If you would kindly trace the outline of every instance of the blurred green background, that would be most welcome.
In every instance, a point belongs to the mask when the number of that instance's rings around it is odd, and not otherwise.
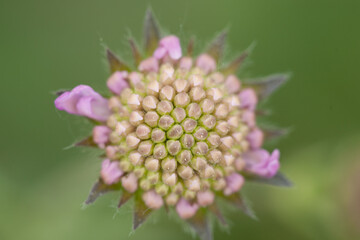
[[[266,103],[273,110],[268,120],[280,126],[292,127],[292,133],[275,145],[282,150],[282,170],[297,184],[290,190],[248,184],[246,190],[260,221],[254,221],[233,210],[227,214],[231,227],[230,232],[224,232],[215,224],[215,239],[360,239],[360,125],[359,99],[360,81],[359,77],[360,51],[360,1],[356,0],[220,0],[184,0],[180,1],[110,0],[95,1],[85,0],[26,0],[20,1],[0,0],[0,74],[1,84],[0,105],[1,109],[0,226],[0,240],[33,239],[39,240],[80,239],[180,239],[189,238],[177,221],[169,221],[164,211],[158,213],[135,233],[131,234],[131,204],[116,212],[117,194],[110,194],[99,199],[95,205],[83,210],[82,203],[98,174],[100,166],[99,152],[87,149],[64,149],[90,132],[90,126],[85,120],[54,110],[52,91],[64,88],[71,88],[79,84],[88,84],[101,91],[106,91],[105,82],[108,73],[104,61],[102,44],[106,44],[126,58],[130,53],[126,40],[130,33],[140,40],[145,9],[151,5],[163,26],[183,39],[196,35],[199,49],[221,29],[230,25],[228,53],[232,56],[256,41],[257,46],[252,56],[252,63],[240,76],[260,76],[278,72],[293,72],[293,78]]]

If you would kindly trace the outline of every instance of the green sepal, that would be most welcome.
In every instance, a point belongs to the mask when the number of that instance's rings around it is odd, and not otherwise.
[[[220,32],[210,44],[206,52],[211,56],[218,62],[220,60],[224,53],[227,36],[227,30],[223,30],[225,31]]]
[[[226,227],[228,225],[220,209],[216,203],[214,203],[208,207],[211,212],[215,215],[217,219],[222,225]]]
[[[153,14],[151,9],[149,8],[146,13],[144,24],[144,46],[147,56],[151,56],[157,47],[160,39],[160,31],[156,20]]]
[[[106,49],[106,54],[108,62],[110,68],[110,72],[113,73],[116,71],[131,71],[131,69],[122,61],[109,49]]]
[[[246,179],[250,181],[266,184],[274,186],[283,187],[292,187],[293,185],[293,184],[283,173],[279,172],[276,175],[271,178],[264,178],[254,175],[250,175],[246,176]]]
[[[244,51],[237,57],[223,68],[220,71],[225,75],[235,74],[243,65],[244,62],[251,53],[255,47],[256,43],[254,42]]]
[[[101,178],[99,178],[99,179],[93,186],[86,201],[85,202],[86,205],[92,204],[97,198],[106,193],[112,191],[116,191],[120,190],[121,186],[119,183],[110,185],[105,184]]]
[[[138,66],[142,60],[142,55],[137,45],[134,40],[135,39],[130,38],[129,41],[130,46],[132,51],[134,61],[136,66]]]
[[[186,220],[186,221],[190,226],[197,234],[200,238],[202,240],[211,240],[213,239],[212,228],[211,230],[210,220],[208,216],[207,215],[206,208],[200,208],[195,215],[191,218]]]
[[[239,193],[235,193],[228,196],[222,195],[223,198],[229,202],[234,206],[242,210],[246,215],[255,220],[259,220],[258,219],[253,210],[248,203],[244,196]]]
[[[133,195],[133,194],[128,192],[124,190],[125,191],[123,191],[121,196],[117,207],[119,208],[123,206],[128,200],[130,200]]]
[[[251,80],[244,82],[244,86],[247,87],[247,86],[253,88],[257,93],[259,99],[261,100],[266,98],[269,96],[277,89],[282,85],[290,78],[290,74],[276,74],[268,76]]]
[[[135,199],[133,217],[133,230],[136,230],[139,226],[143,224],[148,217],[153,211],[145,205],[145,204],[141,198],[141,196],[139,193],[135,195]]]

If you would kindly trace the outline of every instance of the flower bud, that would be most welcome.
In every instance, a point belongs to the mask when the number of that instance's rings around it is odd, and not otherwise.
[[[160,144],[156,144],[154,148],[153,153],[154,158],[158,159],[162,159],[166,157],[168,153],[165,147],[165,144],[161,143]]]
[[[190,149],[192,148],[195,143],[194,137],[190,134],[184,134],[181,138],[180,140],[183,148]]]
[[[160,180],[160,176],[159,172],[148,172],[147,177],[147,178],[150,183],[150,184],[154,185],[158,183]]]
[[[217,133],[221,136],[225,136],[229,133],[230,129],[230,128],[229,124],[225,121],[218,121],[218,122],[215,128]]]
[[[190,86],[194,88],[195,87],[202,87],[204,83],[204,80],[202,76],[198,74],[193,74],[189,76],[189,80]]]
[[[131,94],[127,100],[127,103],[130,108],[134,110],[137,110],[141,108],[141,103],[142,99],[141,99],[140,95],[136,94]]]
[[[200,181],[199,177],[195,175],[191,178],[184,181],[185,185],[190,191],[194,191],[195,192],[200,191]]]
[[[166,138],[165,136],[165,132],[162,130],[158,128],[154,128],[156,129],[153,129],[151,134],[151,138],[154,143],[159,143],[164,142]]]
[[[173,193],[169,194],[166,198],[166,204],[170,206],[174,206],[178,201],[179,197],[176,193]]]
[[[147,157],[145,161],[145,165],[146,169],[152,172],[154,172],[158,171],[159,167],[159,160],[152,157]]]
[[[192,168],[193,168],[198,171],[203,170],[205,169],[207,165],[207,161],[205,157],[199,156],[194,157],[191,161],[191,164]]]
[[[196,103],[192,103],[188,105],[186,109],[188,117],[195,118],[193,119],[198,119],[201,115],[202,114],[200,106]]]
[[[143,141],[139,144],[138,149],[137,149],[140,154],[145,157],[151,155],[153,151],[153,145],[152,141],[148,140],[149,141]]]
[[[162,169],[164,172],[168,172],[170,173],[175,171],[177,166],[177,163],[175,159],[171,157],[168,157],[163,160],[162,159],[161,165]]]
[[[191,153],[189,150],[182,150],[176,157],[177,161],[181,164],[185,165],[189,163],[189,162],[192,158],[192,154]]]
[[[159,183],[155,188],[156,193],[160,195],[160,196],[164,196],[168,193],[169,189],[169,188],[170,187],[165,184],[163,184]]]
[[[192,153],[195,155],[206,155],[209,149],[207,144],[204,142],[197,142],[193,148],[192,149]]]
[[[188,91],[190,86],[188,82],[189,81],[187,81],[183,79],[180,79],[176,80],[173,84],[173,85],[177,93],[183,92],[187,92]]]
[[[171,102],[166,100],[163,100],[159,102],[157,106],[157,112],[161,115],[168,114],[173,110],[173,106]]]
[[[150,82],[147,85],[147,94],[150,95],[157,96],[160,90],[160,85],[158,81],[156,80],[154,80]]]
[[[163,116],[159,119],[159,121],[158,125],[161,129],[165,130],[168,130],[174,123],[174,119],[170,116],[169,115],[165,115]]]
[[[191,167],[182,165],[178,167],[177,170],[178,175],[183,179],[190,179],[193,175],[193,171]]]
[[[207,130],[202,127],[197,127],[195,130],[193,135],[194,137],[197,141],[201,141],[205,140],[208,136],[208,134]]]
[[[200,106],[201,108],[203,113],[207,113],[209,114],[213,112],[215,108],[215,106],[214,101],[213,101],[210,99],[205,99],[200,102]]]
[[[227,104],[218,104],[215,109],[215,113],[214,115],[215,115],[217,119],[225,119],[227,116],[229,112],[229,109]]]
[[[126,142],[128,147],[132,149],[135,149],[138,145],[140,141],[140,139],[136,136],[137,135],[133,133],[129,135],[126,138]]]
[[[197,121],[193,119],[189,118],[187,118],[181,123],[183,124],[181,124],[183,128],[186,133],[190,133],[193,132],[197,125]]]
[[[166,146],[168,153],[169,151],[169,154],[174,156],[178,154],[179,153],[181,149],[181,145],[179,141],[175,140],[169,140],[166,142]]]
[[[142,165],[143,161],[144,161],[144,157],[138,152],[136,151],[134,151],[129,154],[129,160],[133,166],[138,166]]]
[[[151,131],[150,127],[144,124],[139,125],[136,129],[136,135],[138,138],[143,140],[151,138],[150,137],[150,133]]]
[[[192,100],[192,101],[196,102],[200,102],[202,100],[206,97],[206,94],[204,90],[202,89],[204,88],[199,87],[196,87],[192,88],[189,94]]]
[[[154,111],[150,111],[145,114],[144,119],[145,123],[151,127],[153,127],[157,126],[159,118],[159,115]]]
[[[171,115],[177,123],[178,123],[182,122],[185,117],[186,117],[186,113],[184,109],[183,108],[179,108],[177,107],[172,111]]]
[[[129,121],[133,126],[137,126],[144,122],[144,113],[141,111],[134,111],[132,112],[131,112],[130,116]]]
[[[174,103],[176,107],[183,107],[187,106],[190,102],[190,98],[188,94],[183,92],[181,92],[176,95],[174,99]]]
[[[221,101],[223,97],[223,93],[217,88],[212,88],[208,90],[207,93],[208,98],[215,102],[216,103],[220,102]]]
[[[157,108],[158,100],[156,97],[152,96],[146,96],[143,100],[142,102],[142,106],[144,110],[148,111],[155,110]]]
[[[174,186],[177,182],[177,174],[175,173],[164,173],[162,177],[164,183],[169,186]]]
[[[178,139],[182,136],[183,132],[183,128],[179,125],[177,124],[173,126],[167,131],[167,137],[170,139]]]
[[[163,87],[162,87],[160,91],[160,99],[163,100],[172,101],[175,95],[175,90],[171,86],[167,85]]]

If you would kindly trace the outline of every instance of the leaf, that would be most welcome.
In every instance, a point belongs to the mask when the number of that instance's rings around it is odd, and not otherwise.
[[[242,210],[245,214],[255,220],[258,220],[253,210],[249,205],[245,198],[239,194],[236,193],[228,196],[222,196],[233,205],[236,207],[237,207]]]
[[[118,184],[108,185],[104,183],[100,178],[93,186],[86,201],[85,202],[86,205],[92,204],[97,198],[106,193],[110,191],[115,191],[120,189],[120,187]]]
[[[129,41],[132,51],[133,56],[136,66],[138,66],[142,59],[141,53],[140,52],[134,40],[135,39],[129,39]]]
[[[114,73],[116,71],[130,71],[130,68],[115,55],[111,50],[107,49],[106,48],[106,53],[108,62],[109,64],[111,74],[112,73]]]
[[[143,224],[148,217],[152,212],[152,210],[145,205],[140,196],[141,195],[136,195],[135,200],[134,212],[133,219],[133,230],[136,230],[139,226]]]
[[[226,75],[234,74],[239,70],[243,63],[251,53],[254,48],[256,44],[254,43],[252,43],[248,48],[237,57],[225,67],[221,70],[222,73]]]
[[[227,35],[227,31],[225,30],[215,37],[215,38],[211,43],[209,46],[207,51],[205,51],[217,61],[221,58],[224,52]]]
[[[158,25],[154,17],[151,9],[149,8],[146,13],[146,15],[144,25],[144,40],[146,55],[151,56],[157,47],[160,39],[160,33]]]
[[[216,216],[218,220],[223,226],[227,226],[228,225],[221,211],[217,205],[215,204],[217,203],[213,203],[213,204],[209,206],[209,210]]]
[[[187,220],[188,224],[193,228],[200,238],[200,239],[205,240],[211,240],[214,238],[213,237],[210,224],[209,222],[209,218],[206,215],[206,213],[204,209],[199,209],[195,215],[191,218]]]
[[[271,178],[263,178],[256,176],[251,176],[246,179],[255,182],[262,183],[275,186],[282,187],[292,187],[293,185],[293,184],[283,173],[279,172],[273,177]]]
[[[259,99],[264,99],[271,95],[272,93],[282,85],[290,78],[290,74],[275,74],[269,76],[252,80],[250,80],[244,83],[244,86],[249,86],[253,88],[257,92]]]
[[[133,195],[133,194],[126,191],[123,191],[123,192],[120,199],[118,204],[118,208],[119,208],[125,204]]]

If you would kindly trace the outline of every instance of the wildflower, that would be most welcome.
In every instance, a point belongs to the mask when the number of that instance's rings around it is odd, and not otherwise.
[[[138,227],[151,212],[164,206],[173,206],[180,218],[185,219],[203,236],[210,236],[202,233],[208,232],[208,221],[203,211],[211,211],[223,220],[215,200],[222,198],[238,206],[250,215],[250,210],[241,197],[240,192],[244,184],[249,181],[258,181],[288,185],[286,180],[279,172],[279,150],[274,150],[271,154],[261,146],[267,137],[266,130],[257,125],[256,118],[257,103],[267,96],[286,80],[286,75],[274,75],[267,78],[250,81],[241,81],[235,74],[248,52],[223,67],[217,63],[221,60],[226,34],[222,32],[203,54],[193,57],[191,50],[184,56],[180,40],[174,35],[161,37],[151,12],[148,12],[145,24],[145,58],[141,54],[134,42],[130,41],[136,64],[135,70],[130,68],[109,50],[107,52],[111,73],[106,83],[112,96],[105,98],[87,85],[80,85],[69,91],[63,93],[54,101],[57,109],[96,120],[92,136],[81,144],[90,143],[104,150],[106,158],[103,162],[99,180],[94,186],[86,203],[91,203],[100,195],[108,191],[118,190],[122,191],[119,207],[134,195],[135,200],[134,217],[134,229]]]

